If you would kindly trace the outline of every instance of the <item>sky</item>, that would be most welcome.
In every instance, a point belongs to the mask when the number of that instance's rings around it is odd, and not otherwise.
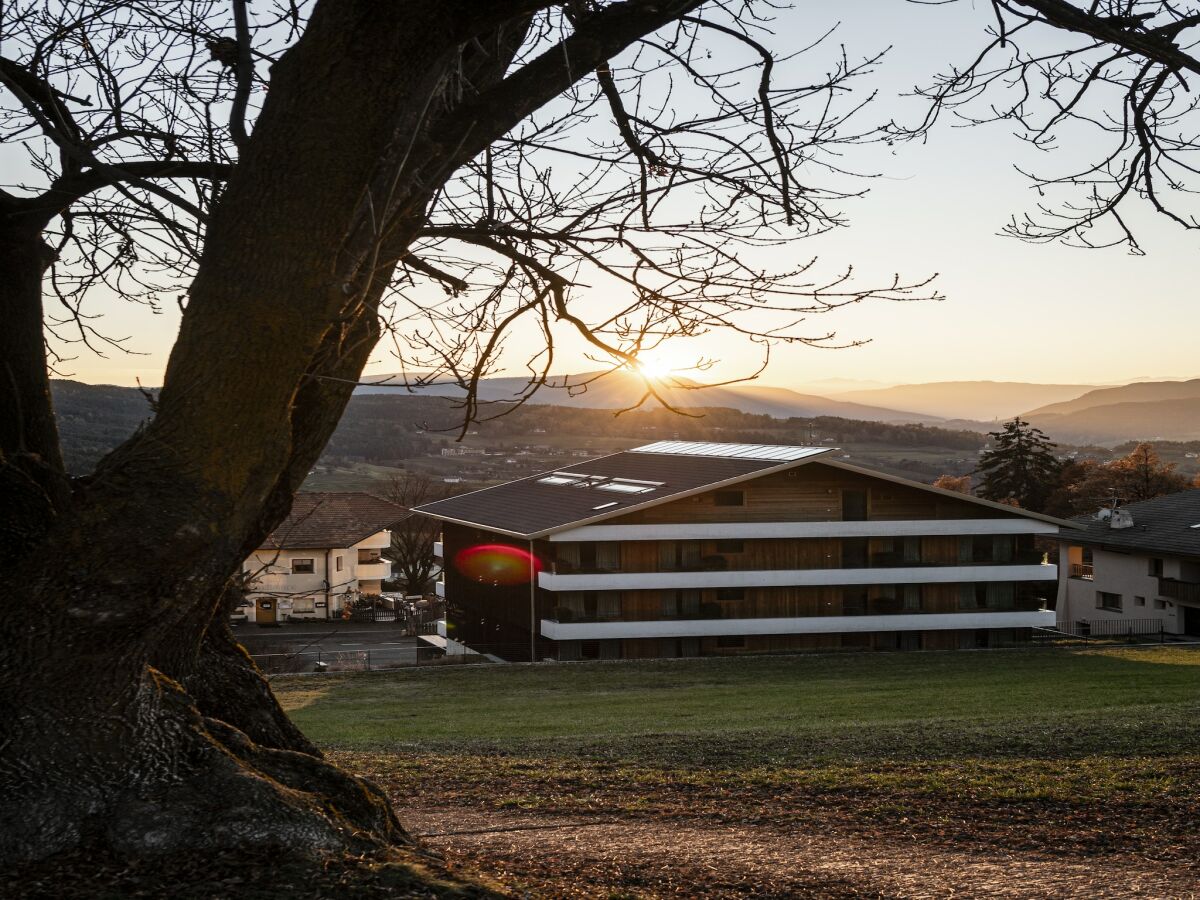
[[[892,304],[872,301],[812,320],[814,333],[834,329],[841,340],[869,340],[865,347],[836,351],[793,346],[778,349],[758,383],[787,387],[834,379],[895,383],[975,379],[1075,383],[1116,383],[1138,378],[1200,376],[1193,343],[1200,317],[1192,300],[1197,237],[1147,213],[1134,217],[1145,256],[1135,256],[1122,249],[1084,250],[1058,245],[1030,245],[997,234],[1008,218],[1034,206],[1037,197],[1012,162],[1027,161],[1029,150],[1002,124],[969,128],[939,127],[927,142],[870,149],[847,162],[885,173],[871,183],[869,196],[843,205],[851,227],[777,249],[782,262],[818,255],[820,267],[834,273],[851,264],[865,281],[887,281],[895,273],[914,281],[935,273],[944,301]],[[880,91],[873,116],[913,121],[922,113],[920,101],[900,95],[951,63],[963,63],[979,49],[990,13],[987,3],[928,6],[893,0],[849,0],[836,4],[804,3],[779,15],[777,31],[784,44],[798,43],[840,19],[837,38],[853,56],[892,47],[873,83]],[[62,367],[63,374],[92,383],[158,385],[179,320],[174,308],[157,315],[112,297],[96,297],[93,309],[105,313],[107,334],[129,337],[130,354],[82,355]],[[735,377],[753,370],[755,356],[725,335],[667,347],[655,362],[658,368],[682,367],[701,355],[721,359],[709,378]],[[597,367],[583,358],[581,342],[568,340],[556,351],[560,372],[588,371]],[[367,369],[368,374],[396,371],[395,363],[382,347]],[[1064,161],[1081,148],[1063,147]]]

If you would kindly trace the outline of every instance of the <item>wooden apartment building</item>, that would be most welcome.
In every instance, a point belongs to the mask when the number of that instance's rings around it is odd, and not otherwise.
[[[829,448],[666,441],[421,506],[416,511],[443,520],[443,538],[437,549],[445,561],[446,638],[455,645],[509,660],[665,657],[820,649],[945,649],[1004,645],[1041,626],[1053,626],[1057,568],[1033,549],[1034,536],[1058,534],[1059,520],[860,468],[831,458]]]

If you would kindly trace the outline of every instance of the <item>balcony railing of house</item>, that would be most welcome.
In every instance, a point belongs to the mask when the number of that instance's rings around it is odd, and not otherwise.
[[[670,613],[641,610],[626,614],[601,615],[575,612],[569,608],[559,607],[542,617],[547,620],[562,623],[591,623],[606,622],[716,620],[723,619],[800,618],[839,616],[919,615],[926,614],[1006,612],[1030,612],[1048,609],[1046,598],[1029,595],[993,605],[961,606],[956,609],[927,610],[922,608],[904,608],[902,601],[876,597],[864,603],[847,602],[820,609],[806,609],[772,608],[764,609],[746,608],[738,605],[709,602],[700,603],[695,610]]]
[[[1070,569],[1070,577],[1086,580],[1094,580],[1094,568],[1092,564],[1071,564]]]
[[[1191,582],[1168,578],[1159,577],[1158,582],[1158,592],[1160,596],[1189,603],[1200,603],[1200,583]]]
[[[789,569],[935,568],[970,566],[1017,565],[1034,565],[1049,564],[1043,553],[1032,551],[1019,551],[1004,559],[983,559],[944,561],[927,561],[906,559],[900,553],[878,553],[865,558],[851,559],[843,558],[839,563],[820,566],[796,565],[791,561],[775,566],[758,564],[742,565],[731,563],[727,557],[721,555],[705,556],[694,563],[669,566],[660,565],[654,568],[642,570],[628,570],[618,566],[606,567],[579,565],[561,559],[553,560],[550,573],[559,575],[606,574],[627,574],[637,571],[654,572],[767,571],[778,568]],[[1091,566],[1087,566],[1088,575],[1081,576],[1072,571],[1073,577],[1091,577]]]

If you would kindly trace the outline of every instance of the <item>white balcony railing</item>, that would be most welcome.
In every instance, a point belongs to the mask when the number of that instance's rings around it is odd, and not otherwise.
[[[552,640],[585,640],[730,636],[918,631],[966,630],[998,628],[1054,627],[1056,613],[1052,610],[1008,611],[812,617],[674,620],[574,623],[540,620],[541,635]]]
[[[859,521],[664,523],[641,525],[587,525],[554,534],[549,537],[550,542],[595,541],[633,541],[699,539],[740,539],[935,536],[1022,534],[1053,534],[1059,531],[1058,525],[1020,517],[1000,519],[884,520]]]
[[[889,584],[913,584],[1052,581],[1057,580],[1057,566],[1052,564],[1034,565],[993,565],[937,566],[847,569],[762,570],[716,570],[712,571],[570,574],[538,573],[539,587],[554,591],[633,590],[763,587],[826,586]]]
[[[359,580],[383,580],[391,578],[391,562],[382,559],[376,562],[358,562],[355,572],[356,576]]]

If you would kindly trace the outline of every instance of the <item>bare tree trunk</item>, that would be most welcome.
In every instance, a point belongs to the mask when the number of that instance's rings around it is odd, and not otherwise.
[[[152,423],[103,460],[92,475],[69,484],[62,474],[41,350],[39,283],[47,259],[40,241],[0,237],[0,360],[10,360],[11,392],[0,389],[0,551],[0,592],[7,604],[0,622],[0,860],[32,859],[91,845],[134,856],[190,849],[364,850],[407,840],[384,796],[373,786],[328,764],[287,719],[224,623],[230,580],[245,558],[287,514],[294,494],[335,427],[378,334],[376,308],[396,262],[424,221],[426,205],[453,170],[600,60],[699,0],[627,4],[606,20],[612,31],[576,42],[515,83],[504,81],[506,103],[456,107],[466,90],[479,94],[503,79],[539,3],[413,0],[392,6],[363,0],[319,0],[302,37],[271,69],[271,91],[207,230],[206,244]]]

